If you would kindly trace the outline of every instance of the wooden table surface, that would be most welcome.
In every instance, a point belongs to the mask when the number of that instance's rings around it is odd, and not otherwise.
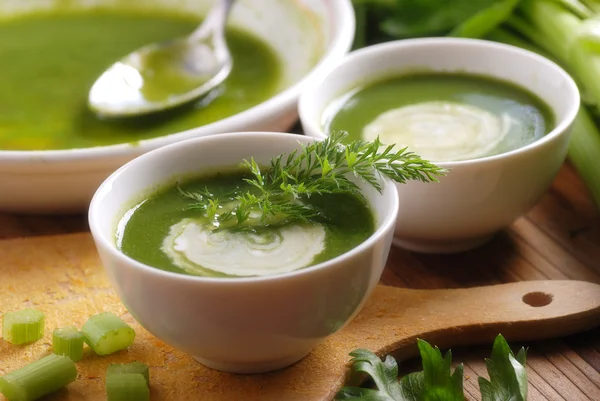
[[[529,213],[515,222],[510,228],[501,233],[491,242],[476,250],[458,255],[420,255],[393,248],[381,281],[385,284],[415,288],[469,287],[524,280],[551,279],[574,279],[600,283],[600,216],[581,181],[572,167],[567,164],[561,170],[551,189]],[[565,338],[522,344],[529,347],[528,366],[530,400],[600,401],[600,328]],[[88,231],[85,216],[23,216],[0,213],[0,239]],[[485,374],[484,357],[488,356],[491,347],[453,350],[454,360],[465,362],[465,387],[467,399],[480,400],[476,377]],[[407,364],[418,369],[417,361]]]

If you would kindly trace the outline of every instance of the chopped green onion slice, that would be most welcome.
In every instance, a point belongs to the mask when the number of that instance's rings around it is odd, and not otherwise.
[[[94,351],[97,355],[108,355],[120,350],[125,349],[131,345],[135,338],[135,334],[134,330],[117,316],[109,311],[91,316],[83,326],[81,330],[84,336],[85,341]]]
[[[58,355],[66,355],[74,361],[79,361],[83,355],[83,342],[84,344],[83,334],[74,326],[66,326],[68,327],[58,328],[53,331],[52,343],[53,347],[53,352]]]
[[[53,392],[65,386],[76,379],[77,375],[77,370],[73,361],[69,357],[51,354],[47,356],[13,372],[8,373],[0,378],[0,392],[10,401],[33,401],[45,395]]]
[[[122,374],[116,373],[106,375],[106,383],[107,401],[146,401],[150,399],[150,391],[143,374],[139,373],[124,373]]]
[[[136,361],[131,363],[121,364],[110,364],[107,370],[107,375],[117,374],[121,374],[138,373],[143,375],[145,379],[148,386],[150,385],[149,380],[149,369],[147,365],[140,362]]]
[[[30,343],[38,340],[43,336],[45,323],[45,314],[39,310],[26,308],[20,311],[7,312],[3,315],[2,322],[2,335],[5,340],[13,344],[21,344]]]

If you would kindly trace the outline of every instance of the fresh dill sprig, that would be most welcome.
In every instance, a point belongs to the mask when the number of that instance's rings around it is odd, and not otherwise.
[[[302,200],[315,195],[348,193],[364,200],[364,196],[357,184],[350,179],[352,175],[371,185],[378,191],[383,191],[379,178],[384,176],[398,183],[414,180],[425,182],[438,182],[437,177],[445,174],[446,170],[429,162],[404,148],[396,150],[394,145],[385,146],[377,139],[371,142],[355,141],[348,144],[342,143],[348,134],[340,130],[322,141],[316,141],[292,152],[274,157],[267,168],[263,171],[253,158],[242,161],[242,166],[249,170],[250,178],[243,179],[251,188],[244,192],[239,192],[225,200],[219,198],[206,189],[194,192],[188,192],[180,189],[180,194],[194,201],[188,208],[202,210],[207,217],[214,220],[223,228],[249,228],[285,224],[292,221],[306,221],[324,219],[319,210]]]

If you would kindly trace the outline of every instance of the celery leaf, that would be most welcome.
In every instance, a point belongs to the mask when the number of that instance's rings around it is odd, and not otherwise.
[[[502,335],[497,335],[493,346],[491,358],[486,360],[486,365],[490,380],[480,377],[478,379],[479,384],[482,395],[482,401],[526,401],[528,385],[525,365],[526,361],[526,351],[523,347],[515,356],[506,341]]]
[[[383,360],[368,350],[358,349],[349,354],[352,356],[349,378],[346,384],[336,395],[336,400],[349,401],[464,401],[463,379],[464,381],[463,364],[458,365],[452,372],[452,356],[450,350],[443,356],[438,347],[433,347],[425,341],[417,340],[423,367],[422,371],[408,374],[399,380],[397,361],[389,355]],[[485,360],[490,379],[478,378],[483,401],[526,401],[528,384],[525,365],[526,359],[526,351],[523,347],[515,356],[503,336],[498,335],[494,342],[491,358]],[[371,378],[374,384],[373,388],[359,387],[366,375]]]
[[[348,386],[341,389],[336,396],[336,400],[377,401],[464,401],[463,384],[463,368],[461,364],[451,373],[451,352],[446,353],[443,357],[439,349],[422,340],[418,340],[418,345],[423,365],[423,371],[409,374],[398,381],[398,367],[394,358],[388,355],[383,361],[374,354],[366,350],[356,350],[352,352],[351,381],[355,380],[360,373],[366,373],[372,378],[377,389],[372,389]]]
[[[385,401],[405,401],[402,397],[400,384],[398,381],[398,367],[394,358],[388,355],[384,361],[368,350],[358,349],[349,354],[354,357],[351,360],[352,365],[350,375],[350,381],[360,381],[360,377],[361,373],[365,373],[371,377],[377,387],[377,390],[354,387],[345,387],[337,394],[336,399],[341,400]]]

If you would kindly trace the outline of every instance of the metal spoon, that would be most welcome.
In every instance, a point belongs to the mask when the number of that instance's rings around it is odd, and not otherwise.
[[[227,18],[235,0],[218,0],[202,24],[188,36],[161,43],[147,45],[126,56],[107,69],[95,82],[89,92],[88,101],[89,107],[97,114],[110,117],[122,117],[146,114],[164,110],[187,103],[206,94],[226,79],[232,69],[232,59],[226,43],[224,33]]]

